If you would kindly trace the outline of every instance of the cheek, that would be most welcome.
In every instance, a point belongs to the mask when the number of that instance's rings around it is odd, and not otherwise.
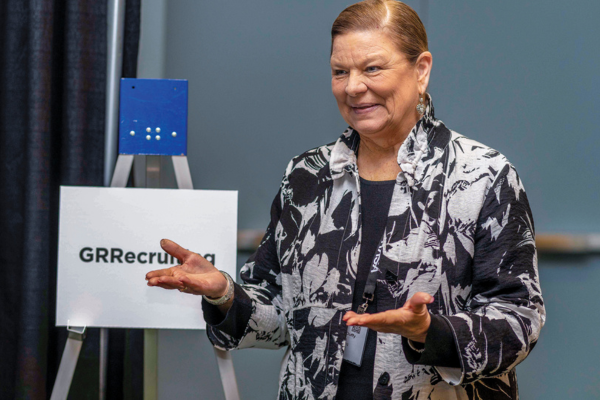
[[[335,80],[332,80],[332,92],[337,101],[339,102],[344,100],[345,94],[344,86],[339,82]]]
[[[412,91],[403,89],[399,90],[394,90],[388,94],[388,103],[392,112],[396,115],[400,116],[406,114],[407,110],[411,107],[412,103],[412,97],[411,95]],[[416,93],[415,98],[416,100]]]
[[[391,105],[396,102],[397,98],[398,87],[394,81],[378,80],[379,81],[372,80],[369,84],[369,88],[375,100],[383,101],[385,104]]]
[[[397,98],[403,101],[410,102],[418,98],[418,88],[415,82],[407,79],[402,85],[396,94]]]
[[[387,100],[393,108],[403,108],[408,103],[410,103],[413,99],[417,99],[417,90],[416,83],[411,80],[412,75],[408,74],[401,74],[387,77],[376,83],[378,94]]]
[[[337,103],[340,112],[342,113],[346,113],[348,112],[346,102],[346,94],[343,85],[332,85],[332,91]]]

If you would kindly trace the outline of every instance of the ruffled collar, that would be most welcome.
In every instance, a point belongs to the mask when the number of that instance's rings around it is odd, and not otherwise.
[[[397,161],[407,182],[408,186],[413,187],[418,180],[423,171],[423,164],[422,160],[427,156],[430,150],[429,145],[433,135],[433,129],[436,124],[433,104],[431,96],[427,93],[428,99],[428,103],[425,112],[422,117],[411,130],[398,152]],[[339,178],[346,172],[351,172],[358,173],[357,164],[357,154],[360,141],[360,136],[353,128],[349,127],[344,132],[335,144],[332,150],[330,161],[330,168],[333,180]]]

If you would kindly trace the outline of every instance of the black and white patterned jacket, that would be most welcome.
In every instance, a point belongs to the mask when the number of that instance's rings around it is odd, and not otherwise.
[[[526,357],[537,340],[546,317],[539,284],[533,222],[525,191],[513,166],[497,151],[450,130],[433,115],[433,106],[429,106],[424,116],[413,129],[399,150],[398,161],[402,171],[397,177],[383,239],[385,241],[376,293],[378,311],[399,308],[416,292],[423,291],[435,296],[435,301],[428,306],[431,313],[442,315],[451,325],[462,368],[455,368],[412,365],[407,362],[400,335],[378,333],[373,381],[375,399],[518,399],[514,367]],[[236,287],[236,302],[251,316],[240,340],[209,325],[208,335],[215,346],[227,350],[252,347],[271,348],[288,347],[280,375],[279,399],[334,399],[345,346],[346,327],[340,318],[351,308],[361,241],[360,184],[356,160],[359,135],[350,127],[336,142],[306,152],[290,161],[271,212],[271,220],[261,246],[242,269],[243,284]]]

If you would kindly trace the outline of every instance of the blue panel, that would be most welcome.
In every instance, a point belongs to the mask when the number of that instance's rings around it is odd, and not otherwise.
[[[187,155],[187,123],[188,101],[188,80],[154,79],[143,79],[121,78],[120,100],[119,154],[146,155]]]

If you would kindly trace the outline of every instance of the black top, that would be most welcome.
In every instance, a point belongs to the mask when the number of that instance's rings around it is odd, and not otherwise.
[[[361,178],[361,215],[363,228],[356,283],[354,288],[352,310],[356,312],[359,305],[364,303],[362,297],[373,258],[384,232],[395,183],[395,181],[369,181]],[[409,347],[407,341],[403,337],[403,350],[408,361],[413,364],[418,364],[453,367],[461,367],[452,331],[449,324],[443,317],[433,315],[423,352],[419,353]],[[361,366],[360,368],[343,361],[340,373],[337,399],[373,399],[373,377],[377,332],[369,331]],[[251,315],[251,306],[249,297],[239,285],[235,284],[234,303],[224,318],[218,308],[205,301],[202,302],[205,321],[219,330],[238,339],[242,338]],[[371,314],[377,312],[377,297],[369,305],[366,312]]]
[[[364,304],[363,295],[373,258],[384,233],[393,192],[396,181],[369,181],[361,178],[360,188],[362,228],[361,248],[359,257],[357,275],[353,296],[352,310],[356,312],[359,305]],[[373,377],[377,332],[369,330],[366,343],[361,366],[359,367],[346,362],[342,362],[336,399],[373,399]],[[369,304],[366,313],[377,313],[377,298],[375,295],[374,301]]]

